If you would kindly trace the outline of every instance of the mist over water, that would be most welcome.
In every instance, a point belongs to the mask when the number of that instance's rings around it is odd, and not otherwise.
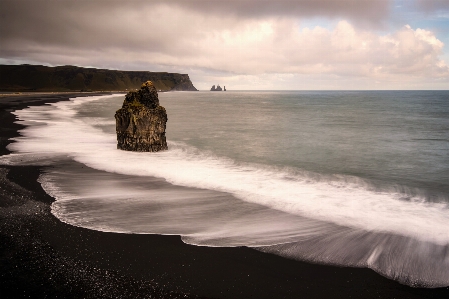
[[[97,230],[130,233],[180,234],[186,243],[209,246],[251,246],[263,251],[295,259],[342,265],[372,268],[381,274],[406,284],[432,287],[449,285],[449,92],[228,92],[224,93],[196,92],[172,92],[159,94],[161,103],[168,111],[167,136],[169,151],[157,153],[136,153],[116,150],[114,111],[121,106],[124,96],[113,96],[85,98],[17,111],[17,115],[28,127],[21,132],[23,136],[8,147],[16,153],[0,158],[0,163],[14,164],[27,163],[51,165],[39,179],[45,190],[57,199],[52,208],[54,214],[64,222]]]

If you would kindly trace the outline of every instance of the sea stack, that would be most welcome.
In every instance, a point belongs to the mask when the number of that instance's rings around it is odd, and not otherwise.
[[[212,86],[210,90],[211,91],[222,91],[222,89],[218,83],[217,87],[215,87],[215,85]]]
[[[166,129],[167,115],[165,108],[159,105],[159,101],[157,91],[152,82],[148,81],[142,84],[140,90],[130,92],[126,95],[121,109],[117,110],[115,116],[116,121],[117,145],[118,149],[130,151],[149,152],[155,152],[168,149],[166,141],[165,130]]]

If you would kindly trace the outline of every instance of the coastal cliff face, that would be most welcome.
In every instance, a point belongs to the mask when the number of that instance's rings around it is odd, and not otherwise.
[[[66,66],[50,67],[39,65],[0,65],[0,91],[50,91],[54,92],[71,91],[121,91],[134,90],[139,88],[142,82],[150,80],[158,91],[194,91],[198,90],[193,86],[188,74],[169,73],[163,72],[133,71],[108,70],[104,69],[85,68],[74,66]]]
[[[157,91],[154,85],[150,80],[141,85],[140,91],[133,91],[128,93],[125,98],[122,108],[116,111],[115,117],[116,121],[117,144],[117,148],[122,150],[146,152],[154,152],[168,149],[166,141],[165,130],[166,129],[167,115],[165,108],[159,105],[159,101]]]

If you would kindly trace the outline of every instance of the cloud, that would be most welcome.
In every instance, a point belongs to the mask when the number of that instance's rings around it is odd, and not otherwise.
[[[377,22],[385,17],[388,13],[391,0],[275,0],[232,0],[228,1],[182,0],[176,0],[171,2],[183,8],[195,11],[200,11],[207,14],[240,16],[246,18],[251,17],[255,18],[262,17],[278,16],[293,17],[311,17],[315,16],[328,17],[341,17],[353,20],[368,22]]]
[[[425,10],[428,12],[430,12],[440,10],[449,10],[449,1],[445,0],[418,0],[417,3],[420,8]]]
[[[377,35],[371,32],[356,29],[353,25],[345,21],[341,21],[331,30],[320,27],[298,29],[294,21],[279,22],[275,20],[270,21],[249,23],[246,27],[236,32],[222,32],[211,37],[206,43],[210,45],[221,45],[217,47],[208,47],[203,55],[207,57],[211,57],[215,67],[227,71],[247,74],[264,73],[330,74],[345,76],[359,76],[377,78],[386,78],[396,76],[400,74],[408,76],[429,77],[441,77],[448,76],[449,70],[445,63],[439,57],[442,53],[443,43],[437,39],[432,32],[421,29],[414,30],[408,25],[395,32],[387,35]],[[227,53],[235,53],[238,55],[227,55]]]
[[[259,0],[233,1],[175,1],[168,3],[157,1],[148,2],[84,1],[18,1],[12,6],[0,1],[0,57],[5,61],[20,61],[58,65],[65,64],[121,69],[186,72],[196,75],[204,81],[209,77],[256,81],[256,77],[263,78],[268,74],[275,74],[279,84],[303,76],[317,80],[326,76],[330,80],[347,80],[343,78],[365,78],[376,81],[415,79],[420,80],[449,80],[448,65],[440,58],[443,53],[444,44],[429,30],[404,26],[389,33],[379,33],[362,25],[355,20],[363,16],[350,17],[353,12],[369,8],[372,3],[381,4],[388,1],[355,1],[361,5],[350,8],[350,1],[331,0],[270,2]],[[303,18],[297,16],[312,14],[330,15],[334,14],[349,15],[348,19],[325,27],[304,25]],[[337,3],[349,3],[339,10],[331,8]],[[271,3],[278,3],[277,11],[269,10]],[[383,8],[372,13],[382,15]]]
[[[258,0],[233,0],[229,1],[199,0],[178,0],[164,1],[160,0],[108,1],[99,1],[51,0],[43,1],[1,0],[0,5],[0,40],[16,39],[48,44],[77,45],[81,42],[94,48],[115,45],[122,47],[139,47],[144,43],[146,47],[157,47],[161,49],[169,46],[174,38],[184,38],[185,25],[192,29],[192,17],[209,19],[207,25],[216,28],[227,26],[233,27],[232,23],[238,24],[243,20],[263,19],[272,17],[279,18],[324,17],[343,18],[362,23],[377,23],[388,15],[389,0],[278,0],[274,1]],[[198,38],[196,32],[189,30],[190,38]],[[203,32],[201,27],[198,32]],[[215,18],[216,22],[210,20]]]
[[[67,0],[37,0],[33,1],[21,0],[1,0],[3,8],[10,8],[20,6],[20,13],[33,12],[56,14],[66,9],[79,11],[86,10],[93,11],[99,14],[114,11],[119,11],[132,9],[137,10],[143,9],[146,10],[151,7],[156,7],[163,4],[175,8],[180,8],[208,15],[253,18],[275,16],[306,17],[320,16],[329,17],[341,17],[352,20],[357,19],[375,22],[388,14],[389,8],[393,0],[274,0],[193,0],[133,0],[129,1],[111,0],[95,0],[89,1]]]

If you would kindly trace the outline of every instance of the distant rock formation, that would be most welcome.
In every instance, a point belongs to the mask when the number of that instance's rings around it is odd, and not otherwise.
[[[71,91],[126,91],[138,89],[142,83],[150,80],[158,91],[196,91],[188,75],[184,74],[160,72],[136,71],[127,71],[87,68],[67,65],[67,66],[50,67],[39,65],[0,65],[0,90],[12,92],[21,91],[50,91],[54,92]]]
[[[210,90],[211,91],[222,91],[222,89],[218,83],[217,87],[216,88],[214,84]]]
[[[166,129],[167,115],[165,108],[159,105],[159,101],[157,91],[151,80],[143,83],[139,91],[131,91],[126,96],[122,108],[116,111],[115,117],[116,121],[117,145],[118,149],[130,151],[149,152],[154,152],[168,149],[166,141],[165,130]]]
[[[226,91],[226,87],[224,85],[223,90],[224,91]]]

